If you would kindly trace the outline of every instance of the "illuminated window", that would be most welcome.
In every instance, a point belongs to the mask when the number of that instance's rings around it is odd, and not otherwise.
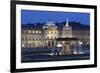
[[[54,31],[51,32],[54,33]]]
[[[49,31],[49,35],[51,32],[52,31]]]
[[[35,32],[38,33],[38,31]]]
[[[54,31],[51,32],[54,33]]]
[[[35,31],[32,31],[32,33],[35,33]]]
[[[41,31],[38,32],[41,33]]]
[[[31,33],[30,29],[28,32],[29,33]]]

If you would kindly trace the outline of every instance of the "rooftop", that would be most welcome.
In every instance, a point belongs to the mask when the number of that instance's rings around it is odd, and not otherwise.
[[[59,28],[57,29],[62,29],[65,25],[66,27],[66,22],[57,23],[50,22],[46,23],[36,23],[32,24],[34,23],[22,24],[21,28],[24,29],[40,29],[40,30],[44,28],[42,27],[49,27],[50,26]],[[90,26],[89,25],[85,25],[77,22],[69,22],[68,25],[68,27],[72,27],[72,30],[90,30]]]

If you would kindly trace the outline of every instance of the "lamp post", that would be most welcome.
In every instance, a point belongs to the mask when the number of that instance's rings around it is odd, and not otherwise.
[[[83,42],[79,41],[79,45],[82,45],[82,43]]]
[[[79,43],[79,54],[83,54],[82,49],[82,44],[83,44],[80,40]]]
[[[57,45],[57,51],[56,55],[60,55],[62,45],[63,44],[59,43]]]

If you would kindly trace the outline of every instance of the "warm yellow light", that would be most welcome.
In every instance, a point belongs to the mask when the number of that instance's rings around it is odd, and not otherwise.
[[[51,32],[52,31],[49,31],[49,35]]]

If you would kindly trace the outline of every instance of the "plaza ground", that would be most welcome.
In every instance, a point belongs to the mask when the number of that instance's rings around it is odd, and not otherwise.
[[[82,54],[78,54],[64,55],[54,55],[54,49],[48,49],[44,48],[46,49],[41,49],[40,51],[39,47],[37,50],[37,48],[35,49],[29,48],[31,49],[27,48],[23,48],[25,49],[22,49],[21,54],[21,61],[22,63],[33,62],[41,62],[54,61],[66,61],[79,60],[86,60],[90,59],[90,56],[89,49],[85,49],[84,52],[86,53]]]

